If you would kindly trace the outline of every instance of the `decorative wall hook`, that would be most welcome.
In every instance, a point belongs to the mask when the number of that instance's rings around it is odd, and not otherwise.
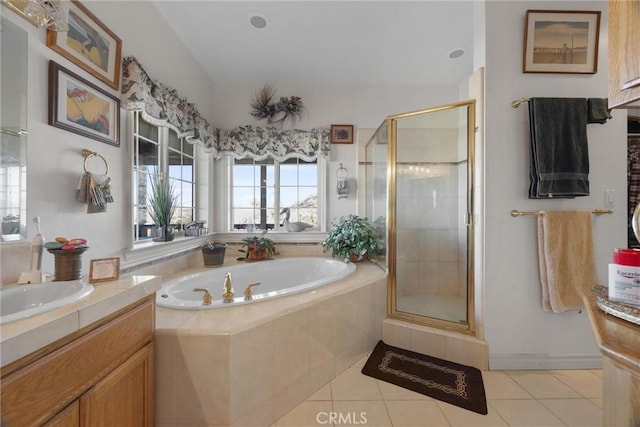
[[[336,187],[338,199],[347,198],[349,194],[348,179],[348,172],[341,162],[339,167],[336,172],[337,182],[337,187]]]

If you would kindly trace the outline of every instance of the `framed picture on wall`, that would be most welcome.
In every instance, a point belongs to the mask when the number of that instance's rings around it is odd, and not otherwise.
[[[330,143],[335,144],[352,144],[354,140],[353,139],[353,133],[354,129],[353,125],[347,125],[340,124],[336,125],[331,125],[330,134]]]
[[[115,89],[119,89],[120,77],[122,41],[83,5],[77,0],[70,0],[68,15],[68,31],[62,32],[47,30],[46,42],[49,47],[67,59],[103,82]]]
[[[540,10],[527,10],[526,14],[524,38],[523,73],[562,73],[593,74],[597,73],[597,62],[601,11],[562,11]]]
[[[120,147],[119,132],[119,118],[120,100],[115,97],[53,61],[49,61],[49,124],[53,126],[116,146]]]

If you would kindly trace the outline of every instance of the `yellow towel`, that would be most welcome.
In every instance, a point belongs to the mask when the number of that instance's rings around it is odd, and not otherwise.
[[[582,296],[584,290],[598,284],[593,245],[591,211],[544,211],[538,217],[538,247],[543,310],[558,313],[568,310],[583,308]]]

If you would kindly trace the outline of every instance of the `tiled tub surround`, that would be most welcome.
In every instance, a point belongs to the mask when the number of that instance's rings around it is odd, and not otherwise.
[[[345,279],[307,292],[266,301],[215,310],[186,311],[157,307],[156,339],[155,420],[157,426],[192,425],[236,425],[267,426],[289,411],[369,352],[381,337],[386,308],[386,276],[378,266],[360,262],[355,272]],[[278,246],[281,253],[317,255],[317,248],[287,246]],[[227,265],[234,264],[236,256],[233,250],[224,260]],[[199,268],[190,268],[179,274],[189,274]]]
[[[98,283],[94,284],[94,290],[90,295],[78,302],[31,317],[6,323],[0,325],[0,350],[1,366],[4,366],[95,322],[154,293],[160,288],[161,282],[160,277],[135,275],[137,276],[123,276],[118,280]],[[56,282],[51,282],[51,286],[56,286]]]

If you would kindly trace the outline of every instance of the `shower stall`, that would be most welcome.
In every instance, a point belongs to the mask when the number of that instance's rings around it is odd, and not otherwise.
[[[365,211],[385,238],[383,255],[376,260],[388,273],[388,317],[408,322],[471,335],[474,335],[474,244],[473,219],[475,99],[387,117],[367,143],[365,151],[365,166],[366,181]]]

